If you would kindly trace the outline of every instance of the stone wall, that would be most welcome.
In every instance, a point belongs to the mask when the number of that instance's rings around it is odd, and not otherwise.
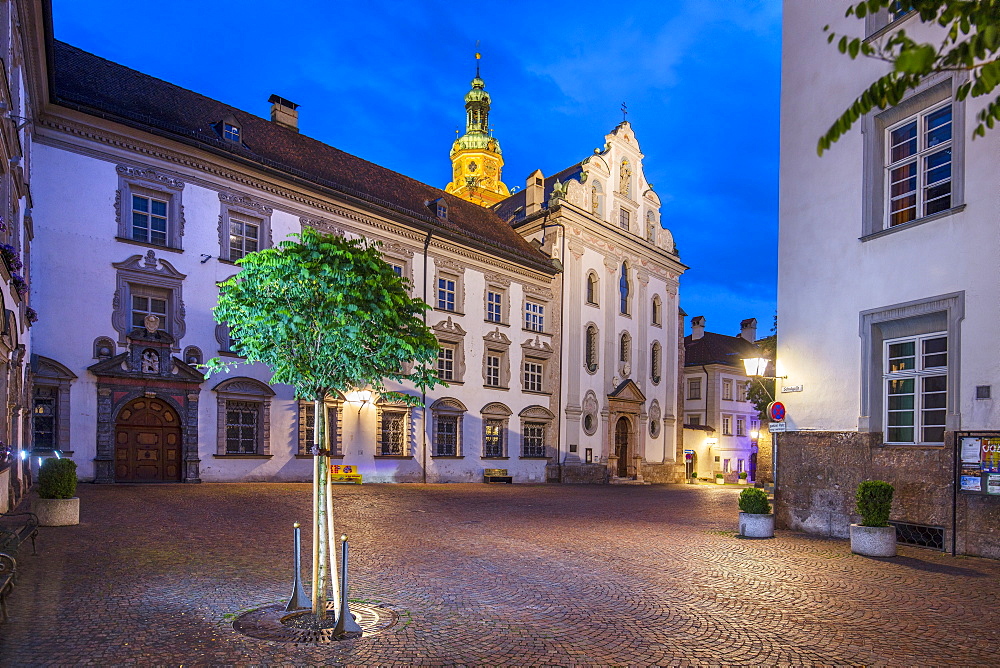
[[[778,527],[843,538],[849,536],[849,525],[860,518],[854,512],[856,486],[863,480],[878,479],[890,482],[896,488],[890,519],[910,523],[944,527],[945,546],[950,551],[951,541],[953,490],[953,434],[948,432],[945,447],[884,446],[880,433],[834,432],[790,432],[777,435],[778,467],[778,486],[775,502],[776,523]],[[1000,498],[959,494],[957,502],[957,552],[963,554],[1000,558]]]
[[[683,482],[684,478],[685,467],[683,462],[676,463],[672,462],[668,462],[661,464],[656,464],[644,463],[642,466],[642,477],[645,482],[654,483],[678,483]]]
[[[590,464],[579,463],[575,464],[564,464],[562,467],[562,475],[561,482],[572,484],[600,484],[607,483],[608,479],[608,470],[606,464]]]

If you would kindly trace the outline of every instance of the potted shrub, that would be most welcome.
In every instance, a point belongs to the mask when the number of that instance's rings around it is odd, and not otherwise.
[[[38,516],[40,526],[65,526],[79,524],[79,498],[75,496],[77,484],[76,467],[74,460],[62,458],[50,458],[45,460],[41,466],[38,477],[38,499],[35,500],[33,512]]]
[[[739,498],[739,512],[740,535],[747,538],[770,538],[774,536],[774,518],[767,494],[764,490],[755,487],[751,487],[741,491]]]
[[[716,473],[715,476],[715,483],[721,485],[725,483],[724,474],[720,473]]]
[[[748,473],[744,471],[739,473],[738,480],[739,484],[747,484],[748,478]]]
[[[858,485],[856,493],[856,512],[861,515],[861,524],[850,524],[850,540],[852,552],[863,556],[882,557],[894,557],[897,553],[895,527],[888,524],[894,490],[890,483],[879,480],[866,480]]]
[[[697,472],[692,472],[690,475],[690,481],[688,481],[692,484],[696,484],[698,475]]]

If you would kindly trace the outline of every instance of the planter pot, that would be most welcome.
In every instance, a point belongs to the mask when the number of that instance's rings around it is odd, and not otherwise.
[[[66,526],[79,524],[79,497],[74,497],[67,499],[34,499],[32,506],[34,512],[38,517],[40,526]]]
[[[897,555],[896,531],[894,526],[882,527],[871,527],[854,524],[850,524],[850,537],[851,551],[856,554],[874,557],[893,557]]]
[[[716,484],[723,485],[721,484],[725,484],[725,482],[724,478],[716,478],[715,480]]]
[[[747,479],[743,478],[739,478],[737,482],[738,482],[738,484],[746,485],[748,481]]]
[[[774,535],[774,517],[773,513],[759,514],[739,512],[740,535],[747,538],[772,538]]]

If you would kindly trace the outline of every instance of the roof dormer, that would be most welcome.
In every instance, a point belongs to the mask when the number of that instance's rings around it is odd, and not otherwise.
[[[212,126],[220,137],[224,141],[241,146],[243,145],[243,137],[242,126],[232,114],[228,114]]]
[[[448,220],[448,202],[442,197],[427,202],[426,204],[436,218],[444,221]]]

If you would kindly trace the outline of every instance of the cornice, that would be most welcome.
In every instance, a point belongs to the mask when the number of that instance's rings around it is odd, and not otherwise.
[[[268,194],[270,199],[278,198],[305,207],[300,210],[292,206],[277,205],[275,209],[301,218],[316,219],[316,214],[308,209],[316,210],[389,233],[422,242],[426,235],[425,231],[398,221],[393,221],[354,210],[254,176],[246,171],[234,170],[205,158],[174,150],[114,131],[49,113],[36,121],[36,142],[77,152],[116,164],[130,158],[135,161],[134,154],[180,166],[228,182],[223,185],[213,180],[184,175],[184,181],[218,192],[233,190],[236,184]],[[458,244],[453,238],[441,239],[432,235],[431,247],[464,257],[478,265],[486,265],[536,281],[549,284],[554,278],[543,271],[501,258],[483,248],[473,248]],[[91,142],[131,154],[127,156],[99,150],[50,135],[46,131]],[[368,237],[360,229],[345,227],[345,231]],[[406,214],[397,212],[400,217],[407,218]]]

